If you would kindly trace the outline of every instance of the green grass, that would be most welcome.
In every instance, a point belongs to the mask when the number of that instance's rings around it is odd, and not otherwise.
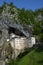
[[[17,65],[43,65],[43,51],[40,51],[40,52],[34,49],[35,50],[33,50],[25,56],[22,58],[20,60]]]

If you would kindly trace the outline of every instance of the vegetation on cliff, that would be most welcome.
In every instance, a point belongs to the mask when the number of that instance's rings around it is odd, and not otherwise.
[[[27,29],[26,27],[25,29],[29,30],[28,26],[30,25],[32,27],[30,28],[34,30],[30,32],[32,32],[32,35],[36,36],[37,39],[41,41],[43,41],[43,8],[41,8],[37,10],[33,11],[31,10],[27,10],[24,8],[20,9],[13,5],[13,3],[7,4],[8,3],[4,3],[1,7],[0,5],[0,17],[2,13],[3,15],[3,9],[5,11],[4,14],[6,14],[6,12],[10,14],[9,18],[11,18],[15,21],[14,22],[24,25],[27,25]],[[6,7],[7,7],[7,8],[6,9]]]

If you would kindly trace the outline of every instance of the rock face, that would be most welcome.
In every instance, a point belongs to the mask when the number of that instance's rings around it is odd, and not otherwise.
[[[9,8],[8,6],[8,9],[6,4],[6,9],[4,8],[1,16],[0,17],[0,62],[1,60],[4,61],[5,59],[5,62],[7,58],[7,62],[12,58],[16,58],[19,54],[19,53],[24,51],[24,49],[28,47],[32,47],[34,45],[31,44],[31,40],[30,40],[28,31],[25,31],[22,25],[19,23],[14,22],[11,16],[12,16],[9,12],[8,14]],[[1,65],[1,61],[0,63]],[[2,65],[4,65],[3,63]],[[16,20],[17,22],[17,19]],[[28,39],[27,40],[27,38],[28,38]]]
[[[5,65],[5,62],[4,61],[0,61],[0,65]]]
[[[8,62],[10,60],[11,57],[11,55],[13,59],[16,58],[19,55],[20,52],[22,52],[24,49],[25,48],[25,44],[26,42],[25,42],[25,39],[27,37],[27,35],[25,35],[26,34],[24,30],[22,31],[15,27],[13,27],[13,30],[12,29],[10,30],[10,28],[12,28],[12,27],[9,26],[9,27],[6,25],[7,27],[3,27],[2,29],[0,29],[0,37],[1,39],[0,39],[0,47],[1,49],[0,49],[1,57],[0,57],[2,59],[2,62],[5,59],[6,60],[6,57],[8,59]],[[11,35],[11,33],[15,33],[15,38],[14,35],[12,37],[10,36]],[[10,47],[8,47],[9,46],[9,44],[11,45],[12,48],[12,50],[11,49]],[[25,37],[23,41],[22,37]],[[3,26],[6,24],[3,24]],[[21,38],[19,38],[20,36]],[[11,50],[11,53],[10,50]],[[7,49],[7,48],[9,48]],[[1,21],[0,21],[1,22]],[[18,31],[18,32],[17,32]],[[17,34],[17,35],[16,34]],[[18,37],[17,37],[18,36]],[[26,36],[26,37],[25,36]],[[13,50],[13,51],[12,51]],[[1,62],[0,63],[1,63]]]

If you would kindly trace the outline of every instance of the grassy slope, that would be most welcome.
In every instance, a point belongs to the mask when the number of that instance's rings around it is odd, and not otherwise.
[[[38,52],[34,50],[32,51],[22,58],[21,59],[19,63],[17,64],[20,65],[43,65],[43,51],[41,52],[42,51]]]

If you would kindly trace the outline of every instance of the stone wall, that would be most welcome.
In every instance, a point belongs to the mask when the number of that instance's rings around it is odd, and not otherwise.
[[[10,40],[10,43],[12,47],[13,48],[15,53],[15,57],[17,57],[20,53],[24,52],[24,49],[30,47],[34,46],[31,44],[31,39],[27,39],[26,37],[17,37],[19,38],[14,38]]]

